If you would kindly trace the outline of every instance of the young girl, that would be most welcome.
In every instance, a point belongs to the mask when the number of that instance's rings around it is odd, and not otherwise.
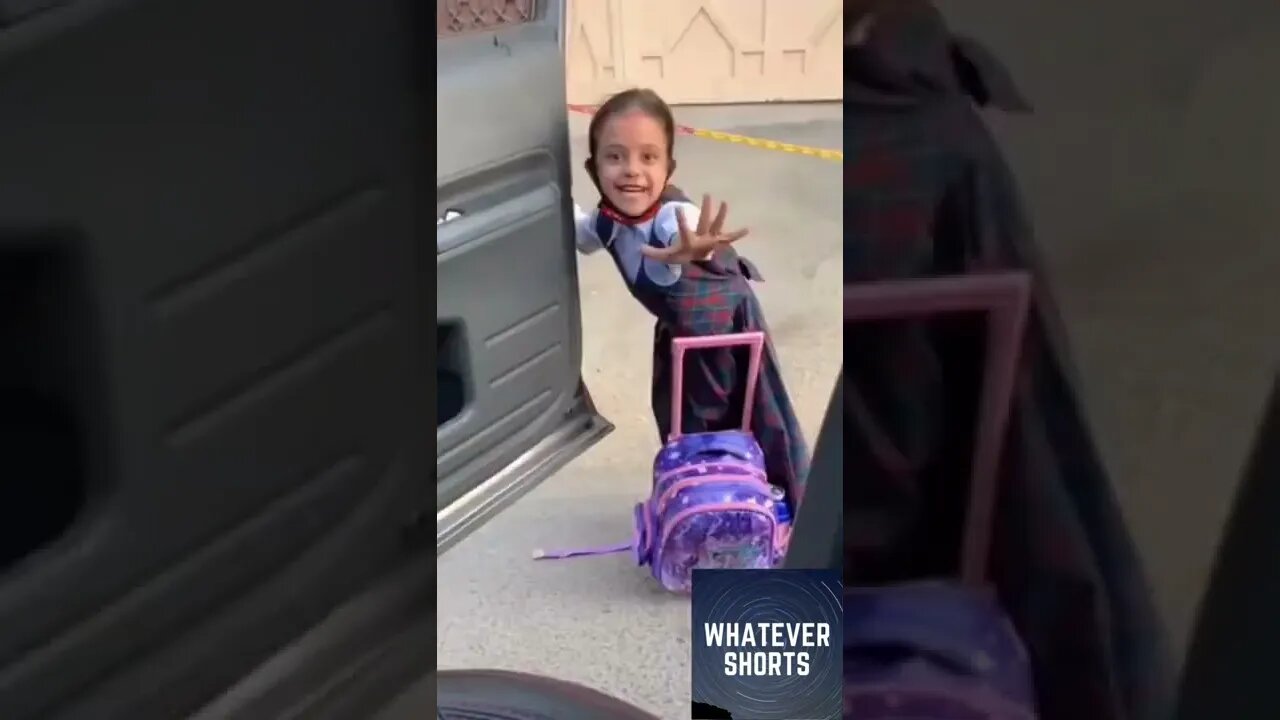
[[[598,109],[590,124],[586,170],[603,197],[597,207],[587,213],[576,207],[578,248],[584,255],[603,249],[610,254],[631,294],[656,318],[653,357],[652,408],[662,442],[670,433],[672,369],[671,342],[673,337],[766,331],[763,313],[748,281],[762,279],[753,266],[729,247],[747,231],[723,232],[728,207],[722,203],[712,218],[712,199],[704,196],[702,208],[693,205],[669,182],[675,167],[673,152],[675,125],[671,110],[655,92],[636,88],[614,95]],[[784,387],[771,343],[767,343],[750,428],[764,451],[770,481],[789,492],[791,502],[798,506],[808,467],[808,455],[791,402]],[[710,432],[740,427],[748,361],[745,349],[692,352],[685,360],[683,433]]]

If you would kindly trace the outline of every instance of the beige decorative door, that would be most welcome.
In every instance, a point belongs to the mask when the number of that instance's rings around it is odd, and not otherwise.
[[[653,88],[672,104],[834,100],[842,97],[842,0],[570,0],[567,22],[568,95],[570,103],[595,104],[615,91],[636,86]]]

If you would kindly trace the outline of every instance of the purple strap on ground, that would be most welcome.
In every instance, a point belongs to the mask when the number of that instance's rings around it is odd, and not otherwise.
[[[632,539],[625,543],[619,543],[611,545],[552,551],[546,551],[538,550],[534,552],[534,559],[562,559],[613,554],[630,551],[635,551],[638,564],[642,564],[642,560],[639,556],[644,538],[642,531],[644,524],[644,514],[647,510],[647,503],[639,503],[634,510],[635,520]]]
[[[609,546],[551,551],[537,551],[534,559],[564,559],[576,557],[605,555],[629,551],[633,549],[633,543],[629,542]]]

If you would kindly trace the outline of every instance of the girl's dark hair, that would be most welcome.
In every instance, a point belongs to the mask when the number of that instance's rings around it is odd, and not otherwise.
[[[670,107],[657,93],[649,89],[635,88],[620,92],[612,96],[598,108],[591,120],[589,127],[589,162],[594,159],[598,145],[598,135],[600,130],[613,116],[633,111],[639,111],[658,121],[662,125],[667,141],[668,159],[673,161],[675,128],[674,118]]]

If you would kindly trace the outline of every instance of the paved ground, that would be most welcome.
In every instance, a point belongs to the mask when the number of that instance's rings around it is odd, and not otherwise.
[[[438,560],[440,667],[496,667],[537,672],[583,682],[647,708],[665,718],[688,714],[688,601],[660,591],[625,555],[541,564],[529,560],[532,548],[606,543],[629,537],[631,505],[648,491],[647,471],[657,440],[648,407],[648,378],[652,321],[625,291],[611,262],[601,255],[580,260],[584,331],[584,374],[601,411],[618,427],[610,437]],[[693,196],[707,191],[730,202],[730,224],[753,230],[739,249],[758,264],[767,281],[758,286],[789,386],[810,441],[815,436],[840,363],[839,303],[841,281],[841,175],[838,163],[687,137],[677,140],[677,183]],[[688,109],[678,113],[681,123],[826,148],[843,147],[838,106],[768,106],[745,109]],[[575,196],[583,205],[595,203],[594,188],[580,170],[575,182]],[[585,119],[572,118],[574,149],[585,149]]]

